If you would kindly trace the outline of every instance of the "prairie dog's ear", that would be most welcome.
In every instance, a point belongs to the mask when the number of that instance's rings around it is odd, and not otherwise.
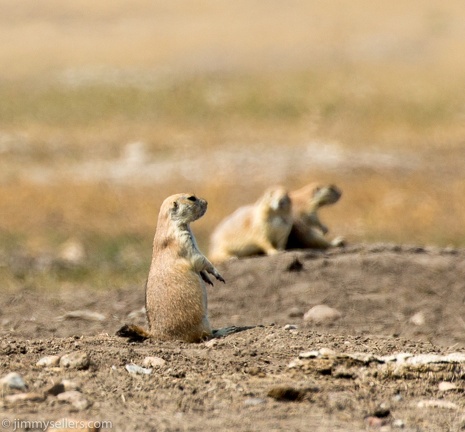
[[[177,202],[178,201],[174,201],[170,210],[171,214],[176,214],[178,210],[179,206]]]

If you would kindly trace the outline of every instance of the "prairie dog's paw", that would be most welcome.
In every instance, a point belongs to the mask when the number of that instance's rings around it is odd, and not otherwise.
[[[346,246],[346,241],[344,237],[337,237],[331,241],[331,245],[337,247],[342,247]]]
[[[221,281],[221,282],[225,283],[225,280],[218,271],[214,268],[213,267],[213,272],[210,273],[213,274],[217,280]]]

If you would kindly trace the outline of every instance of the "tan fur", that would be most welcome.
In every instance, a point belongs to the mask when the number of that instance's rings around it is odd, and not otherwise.
[[[155,339],[164,340],[182,340],[188,342],[197,342],[211,337],[212,333],[207,314],[207,294],[205,282],[212,284],[206,272],[225,282],[222,277],[210,262],[199,250],[189,224],[203,216],[207,208],[207,202],[190,194],[178,194],[169,197],[164,201],[160,209],[156,231],[153,244],[153,254],[146,289],[146,307],[149,326],[149,335]]]
[[[287,191],[281,186],[268,188],[256,203],[241,207],[221,222],[211,235],[210,250],[210,258],[215,262],[220,262],[233,257],[244,257],[263,253],[270,255],[284,249],[292,225],[291,204]]]
[[[336,203],[340,198],[342,193],[335,185],[321,185],[316,183],[312,183],[297,190],[289,193],[292,203],[293,225],[287,241],[286,249],[303,248],[314,248],[325,249],[334,246],[344,246],[344,239],[340,237],[330,241],[323,237],[328,231],[327,227],[320,222],[317,212],[320,208],[326,205],[330,205]]]

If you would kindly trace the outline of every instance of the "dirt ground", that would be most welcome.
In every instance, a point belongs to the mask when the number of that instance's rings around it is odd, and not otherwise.
[[[155,342],[131,343],[114,335],[117,329],[126,322],[143,324],[144,286],[130,286],[116,291],[68,288],[64,285],[60,292],[44,294],[27,286],[0,293],[1,375],[18,371],[28,387],[21,390],[3,388],[1,430],[43,430],[47,421],[68,418],[107,422],[102,430],[133,431],[274,431],[362,431],[366,430],[457,431],[465,429],[464,367],[461,363],[442,364],[396,373],[380,361],[379,357],[401,353],[445,355],[456,352],[465,353],[465,250],[379,244],[351,246],[326,252],[292,251],[273,256],[234,261],[218,266],[227,283],[209,288],[210,319],[215,328],[233,325],[262,325],[224,338],[198,344]],[[37,361],[46,356],[75,353],[85,352],[91,363],[80,366],[36,366]],[[82,404],[59,396],[62,390],[54,390],[64,380],[71,380],[78,388]],[[302,316],[315,305],[325,305],[337,310],[336,316],[318,316],[314,322]],[[160,357],[147,374],[129,373],[125,365],[143,366],[145,357]],[[15,400],[11,394],[38,393],[32,400]],[[373,354],[361,360],[346,356],[354,353]],[[73,318],[71,312],[77,310],[88,314]],[[31,259],[26,265],[33,267],[38,259]],[[2,266],[19,266],[10,260]]]

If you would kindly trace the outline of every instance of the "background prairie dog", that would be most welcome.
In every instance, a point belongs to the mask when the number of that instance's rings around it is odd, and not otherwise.
[[[291,202],[287,192],[281,185],[268,188],[256,203],[241,207],[232,214],[224,219],[216,228],[211,236],[210,247],[210,258],[215,262],[220,262],[232,257],[244,257],[263,253],[270,255],[284,249],[292,225]]]
[[[222,277],[211,263],[199,250],[189,224],[203,216],[207,208],[207,201],[190,194],[181,193],[166,198],[160,209],[156,231],[153,243],[153,254],[146,289],[146,308],[149,327],[149,333],[137,326],[125,326],[117,332],[118,335],[136,339],[150,337],[161,340],[182,340],[188,342],[197,342],[212,337],[212,332],[207,313],[207,293],[205,283],[212,284],[207,272],[224,282]]]
[[[316,248],[325,249],[332,246],[344,246],[344,239],[340,236],[332,241],[325,240],[324,235],[328,232],[328,228],[322,224],[318,216],[317,212],[320,207],[336,203],[340,198],[342,194],[339,188],[333,185],[321,185],[316,183],[312,183],[297,190],[289,193],[292,203],[293,225],[287,241],[286,249],[303,248]]]

